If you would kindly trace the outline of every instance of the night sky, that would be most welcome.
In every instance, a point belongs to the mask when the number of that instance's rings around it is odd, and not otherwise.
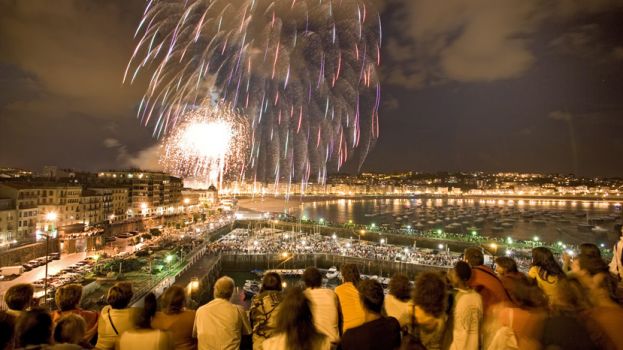
[[[381,110],[381,136],[362,169],[366,171],[456,171],[460,170],[554,172],[588,175],[621,176],[623,172],[623,0],[391,0],[381,4],[384,35],[382,68],[383,104]],[[0,166],[14,166],[37,170],[46,165],[92,170],[135,166],[148,167],[154,164],[152,130],[141,126],[135,115],[146,82],[142,80],[130,86],[121,83],[124,70],[135,44],[133,35],[145,5],[144,1],[0,0]]]

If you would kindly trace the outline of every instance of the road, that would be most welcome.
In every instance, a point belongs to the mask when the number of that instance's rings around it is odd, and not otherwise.
[[[29,271],[25,272],[20,276],[10,281],[0,281],[0,295],[2,302],[4,299],[4,294],[8,288],[19,283],[31,283],[45,277],[45,264]],[[48,267],[48,274],[53,274],[84,259],[88,255],[84,252],[80,253],[68,254],[61,255],[61,259],[49,262]]]

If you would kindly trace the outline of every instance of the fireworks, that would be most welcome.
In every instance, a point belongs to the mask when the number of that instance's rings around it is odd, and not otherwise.
[[[152,78],[139,108],[139,115],[144,123],[154,125],[154,133],[159,136],[176,133],[192,106],[213,94],[240,110],[248,121],[250,129],[250,154],[248,166],[256,180],[299,180],[306,182],[312,176],[323,183],[327,172],[339,169],[347,160],[352,159],[360,165],[379,135],[378,114],[381,93],[376,71],[380,62],[381,27],[378,12],[365,0],[150,0],[137,30],[138,43],[123,79],[133,81],[142,69],[149,69]]]
[[[245,120],[224,104],[214,104],[206,103],[183,116],[184,121],[164,140],[164,149],[161,161],[167,170],[177,175],[187,177],[208,185],[213,184],[221,184],[225,175],[242,175],[244,171],[248,148],[248,128]]]

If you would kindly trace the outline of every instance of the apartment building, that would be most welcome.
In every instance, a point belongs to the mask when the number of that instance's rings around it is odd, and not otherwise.
[[[4,247],[16,242],[17,238],[17,211],[13,203],[13,200],[6,198],[0,198],[0,248]]]
[[[85,184],[90,188],[94,188],[102,186],[112,186],[120,188],[125,188],[127,191],[127,217],[146,216],[171,210],[182,203],[182,197],[181,193],[183,184],[181,179],[161,172],[139,171],[141,170],[131,171],[112,171],[102,172],[95,174],[77,174],[76,176]]]

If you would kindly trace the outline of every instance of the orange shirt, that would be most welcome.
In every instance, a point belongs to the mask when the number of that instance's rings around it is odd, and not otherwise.
[[[363,324],[365,320],[365,316],[362,304],[361,303],[358,290],[351,282],[346,282],[335,288],[335,292],[338,297],[343,317],[343,332],[351,328],[357,327]]]
[[[85,334],[84,339],[87,343],[91,341],[97,333],[98,327],[98,322],[99,314],[96,312],[76,308],[76,309],[65,311],[61,311],[57,310],[52,313],[53,324],[55,324],[62,316],[70,314],[75,314],[81,316],[85,320],[86,324],[86,330]]]

